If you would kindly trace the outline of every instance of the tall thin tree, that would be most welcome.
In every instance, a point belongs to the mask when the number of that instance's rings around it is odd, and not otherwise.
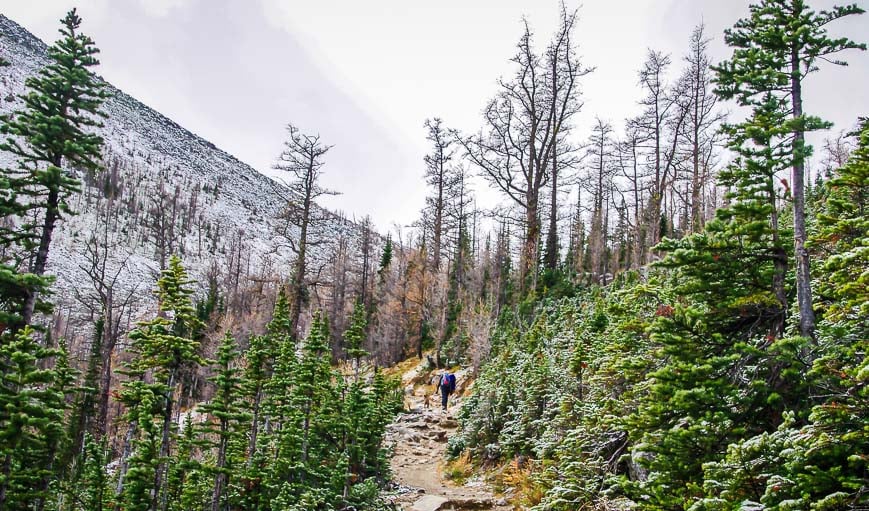
[[[805,182],[805,162],[812,149],[805,142],[805,132],[829,128],[830,123],[803,111],[803,81],[809,74],[818,70],[819,60],[841,66],[847,63],[835,58],[836,53],[849,49],[866,49],[866,45],[854,42],[847,38],[830,38],[827,33],[827,25],[846,16],[860,14],[865,11],[856,5],[834,7],[830,10],[814,12],[804,0],[762,0],[750,7],[750,17],[739,20],[734,27],[725,31],[725,42],[734,49],[731,58],[715,68],[718,94],[727,99],[736,99],[740,105],[758,108],[774,99],[778,104],[778,108],[790,118],[783,125],[774,127],[773,139],[787,148],[788,157],[780,162],[780,168],[791,167],[791,192],[793,200],[797,295],[799,310],[799,328],[803,336],[813,337],[815,325],[810,277],[810,257],[806,247]]]
[[[274,168],[289,174],[289,180],[285,181],[286,188],[278,190],[287,203],[286,213],[288,222],[299,228],[298,241],[294,241],[292,233],[287,232],[287,238],[296,257],[290,284],[291,295],[290,312],[293,335],[298,336],[299,320],[303,306],[307,301],[307,289],[306,280],[308,247],[322,242],[311,237],[312,227],[320,221],[322,216],[315,202],[319,197],[338,194],[321,186],[322,168],[325,163],[323,159],[332,146],[324,145],[320,140],[320,136],[303,134],[296,126],[289,124],[287,128],[288,138],[285,142],[285,148]]]
[[[48,49],[49,64],[24,82],[31,91],[22,97],[24,105],[0,126],[0,132],[8,136],[0,145],[0,149],[10,152],[17,160],[18,168],[4,172],[9,185],[20,195],[26,197],[27,210],[38,214],[38,221],[24,220],[22,227],[23,235],[17,238],[29,254],[28,272],[38,276],[45,274],[53,234],[58,221],[71,212],[67,199],[80,188],[76,171],[94,172],[100,165],[102,138],[93,131],[100,126],[100,106],[107,96],[102,83],[89,69],[99,63],[95,56],[99,52],[90,37],[79,32],[81,19],[73,8],[62,20],[61,38]],[[31,324],[40,292],[39,287],[30,287],[22,306],[21,318],[24,325]]]

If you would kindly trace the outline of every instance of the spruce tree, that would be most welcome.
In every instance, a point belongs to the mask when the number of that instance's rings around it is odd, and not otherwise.
[[[24,108],[3,121],[0,132],[8,136],[0,145],[0,149],[10,152],[17,159],[17,168],[4,171],[3,187],[11,192],[10,197],[20,196],[25,198],[14,206],[14,213],[23,223],[16,229],[4,228],[0,234],[4,244],[15,243],[28,253],[28,272],[40,277],[45,273],[52,236],[58,221],[71,212],[66,199],[79,189],[79,181],[75,176],[77,171],[94,172],[99,166],[102,138],[92,131],[101,126],[99,108],[106,96],[101,81],[88,69],[99,63],[95,56],[99,51],[89,37],[79,32],[81,21],[74,8],[62,19],[61,38],[48,49],[49,64],[24,82],[31,91],[23,96]],[[44,288],[28,287],[21,309],[21,322],[28,325],[37,307],[39,294],[45,292]],[[39,214],[35,223],[29,215],[32,211]]]
[[[345,350],[347,357],[354,361],[354,382],[358,383],[359,379],[361,359],[369,354],[363,348],[364,342],[366,335],[366,328],[367,324],[365,307],[361,301],[357,301],[351,317],[350,324],[344,334]]]
[[[314,316],[310,332],[302,345],[301,356],[295,371],[292,395],[293,404],[298,411],[301,438],[300,453],[300,463],[303,468],[300,478],[303,483],[313,487],[322,486],[329,478],[327,466],[322,463],[329,459],[327,439],[331,422],[335,417],[332,413],[338,400],[332,384],[333,375],[330,364],[328,341],[329,337],[328,323],[321,313],[317,312]]]
[[[211,511],[217,511],[228,509],[226,493],[236,466],[230,449],[234,440],[238,439],[241,424],[251,417],[242,411],[239,401],[241,394],[242,379],[240,375],[241,370],[235,364],[237,357],[235,340],[228,331],[218,349],[216,364],[216,375],[209,380],[216,386],[215,395],[209,403],[200,407],[201,411],[213,417],[217,421],[205,433],[216,437],[216,452],[214,470],[214,483],[211,501]]]
[[[750,17],[739,20],[733,28],[725,31],[725,42],[734,49],[731,59],[716,67],[718,88],[716,92],[725,99],[736,99],[740,105],[776,111],[783,121],[764,128],[772,146],[781,146],[783,150],[776,163],[776,170],[791,167],[792,171],[791,190],[793,201],[794,231],[794,253],[796,261],[796,284],[800,315],[799,322],[801,336],[813,336],[815,323],[812,298],[808,251],[806,247],[805,190],[805,161],[811,153],[811,147],[805,144],[805,132],[829,128],[829,123],[803,112],[802,87],[805,77],[818,69],[819,60],[844,65],[843,61],[835,60],[834,55],[846,49],[865,49],[865,45],[856,43],[846,38],[831,39],[827,34],[827,25],[840,18],[865,12],[855,5],[834,8],[829,11],[813,12],[804,0],[762,0],[757,4],[750,6]]]
[[[77,483],[71,487],[73,495],[70,499],[73,503],[70,509],[85,511],[102,511],[111,505],[111,497],[110,476],[106,469],[111,460],[106,437],[97,442],[91,435],[85,434],[83,456],[81,457],[82,465]]]
[[[391,237],[391,234],[388,234],[383,249],[379,265],[378,273],[381,283],[385,282],[386,274],[391,264],[393,256],[393,245]]]
[[[65,440],[65,427],[66,397],[75,375],[70,369],[64,349],[49,349],[35,342],[32,328],[26,327],[0,344],[0,446],[0,509],[42,509],[50,495],[48,484],[58,471],[55,464],[59,451]]]
[[[136,355],[125,372],[134,379],[125,383],[122,395],[132,408],[131,422],[138,425],[144,438],[140,439],[150,451],[154,442],[152,424],[145,420],[155,403],[162,409],[160,416],[158,462],[155,468],[152,484],[153,507],[165,508],[164,482],[170,453],[172,419],[175,409],[175,394],[182,375],[182,370],[189,364],[200,365],[205,362],[198,354],[199,342],[192,337],[201,326],[191,299],[193,292],[186,272],[177,256],[171,256],[168,267],[157,282],[158,314],[154,319],[140,323],[130,335],[132,343],[131,351]],[[154,460],[145,461],[149,468]],[[145,383],[144,378],[147,373],[149,382]],[[162,500],[158,507],[158,499]]]

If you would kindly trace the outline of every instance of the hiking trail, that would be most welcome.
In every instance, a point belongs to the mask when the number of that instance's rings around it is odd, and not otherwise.
[[[424,361],[401,376],[405,391],[405,411],[388,427],[385,439],[386,444],[394,449],[391,464],[393,479],[400,490],[391,499],[398,509],[412,511],[483,510],[506,511],[513,509],[504,498],[495,496],[490,486],[479,477],[472,477],[463,485],[457,485],[443,476],[442,469],[445,462],[445,449],[449,438],[456,433],[459,425],[455,417],[461,403],[461,396],[467,388],[467,378],[462,371],[457,372],[459,381],[457,390],[450,398],[449,410],[442,411],[440,397],[434,395],[434,385],[429,383],[432,373],[426,370]],[[429,394],[429,406],[426,408],[426,394]]]

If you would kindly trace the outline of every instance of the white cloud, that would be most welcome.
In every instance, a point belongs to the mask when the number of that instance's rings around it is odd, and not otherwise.
[[[139,5],[145,13],[151,16],[159,18],[165,17],[170,14],[175,10],[191,3],[187,0],[138,0]]]

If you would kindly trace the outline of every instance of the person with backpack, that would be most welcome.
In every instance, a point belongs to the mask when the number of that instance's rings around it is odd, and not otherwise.
[[[456,385],[456,376],[448,371],[444,371],[438,379],[438,383],[436,388],[436,392],[440,391],[441,395],[442,405],[443,410],[447,410],[449,396],[455,391]]]

